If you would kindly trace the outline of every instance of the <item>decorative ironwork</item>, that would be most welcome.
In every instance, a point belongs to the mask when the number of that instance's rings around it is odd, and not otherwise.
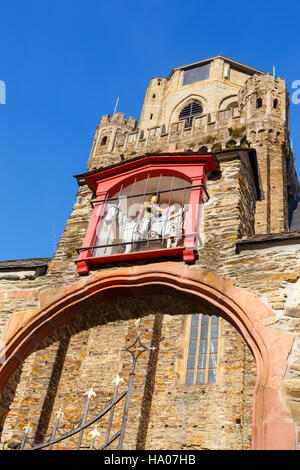
[[[118,450],[122,450],[124,442],[126,428],[128,417],[128,413],[137,360],[143,353],[154,349],[154,347],[149,348],[142,343],[140,337],[140,332],[138,332],[138,336],[132,344],[126,348],[121,348],[121,350],[129,353],[132,358],[132,363],[127,386],[125,390],[119,393],[119,384],[125,381],[118,374],[112,382],[115,384],[112,396],[105,407],[99,412],[91,409],[92,398],[97,395],[91,387],[85,394],[87,398],[84,411],[82,417],[76,421],[70,421],[72,428],[67,431],[65,424],[61,425],[60,421],[64,414],[61,409],[56,413],[54,426],[52,431],[44,437],[43,442],[37,444],[34,437],[29,437],[33,430],[30,423],[23,427],[23,437],[20,444],[13,446],[6,442],[1,444],[3,449],[24,450],[36,450],[45,449],[52,450],[54,445],[71,437],[78,435],[76,450],[84,449],[95,450],[102,450],[106,449],[114,442],[118,439]],[[124,398],[124,405],[121,426],[119,430],[112,435],[111,434],[116,405],[122,401]],[[96,444],[100,437],[100,433],[97,428],[92,426],[101,421],[101,419],[108,414],[108,419],[104,443],[97,447]],[[89,435],[91,438],[89,446],[82,447],[82,442],[86,429],[90,429]],[[88,419],[89,415],[93,417]]]

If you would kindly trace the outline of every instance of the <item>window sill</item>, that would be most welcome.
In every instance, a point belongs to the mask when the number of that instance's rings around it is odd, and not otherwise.
[[[81,259],[75,260],[77,268],[79,274],[87,274],[89,271],[89,266],[119,262],[133,261],[135,260],[167,257],[180,256],[182,255],[183,261],[188,262],[193,262],[195,259],[195,254],[193,249],[187,249],[183,246],[172,248],[166,248],[154,250],[132,252],[128,253],[121,253],[109,255],[98,257],[88,257]]]

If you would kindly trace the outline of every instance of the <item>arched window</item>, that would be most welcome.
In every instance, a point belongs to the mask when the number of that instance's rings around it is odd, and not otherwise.
[[[107,141],[107,136],[104,136],[101,141],[101,144],[99,145],[103,146],[106,145]]]
[[[186,106],[182,109],[179,115],[179,120],[185,120],[185,128],[190,127],[191,127],[193,119],[197,116],[202,114],[203,110],[202,105],[198,102],[193,101]]]
[[[256,101],[256,107],[257,109],[262,107],[262,99],[260,98],[259,97]]]
[[[219,318],[216,316],[210,316],[202,314],[193,314],[191,317],[189,342],[188,346],[187,357],[185,383],[187,385],[202,384],[215,383],[217,374],[218,353],[219,335]]]
[[[273,104],[273,108],[276,109],[278,105],[278,99],[274,99]]]

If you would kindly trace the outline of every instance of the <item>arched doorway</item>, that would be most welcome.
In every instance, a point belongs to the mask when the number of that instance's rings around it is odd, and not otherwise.
[[[292,335],[264,326],[263,321],[274,315],[264,304],[246,290],[235,288],[231,280],[177,263],[169,262],[98,272],[74,286],[63,289],[59,292],[55,291],[44,292],[41,296],[42,309],[38,312],[32,313],[26,318],[13,318],[8,326],[6,338],[7,348],[7,359],[1,370],[0,378],[2,391],[13,372],[24,359],[49,335],[88,308],[95,308],[114,297],[135,299],[142,295],[148,298],[172,292],[180,294],[190,306],[196,303],[196,307],[209,314],[222,316],[238,330],[249,346],[256,360],[257,378],[253,400],[252,449],[294,449],[294,425],[286,415],[279,388],[286,369],[287,358],[293,342]]]

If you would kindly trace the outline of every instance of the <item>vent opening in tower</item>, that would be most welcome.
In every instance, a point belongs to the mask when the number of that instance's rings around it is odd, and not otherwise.
[[[193,126],[192,125],[193,119],[197,116],[201,115],[203,112],[203,108],[200,102],[193,101],[186,106],[182,109],[179,115],[179,120],[184,120],[185,122],[185,128]]]

